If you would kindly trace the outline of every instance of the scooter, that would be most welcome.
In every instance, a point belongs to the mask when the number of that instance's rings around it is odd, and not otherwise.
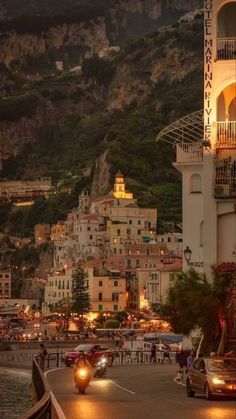
[[[100,358],[95,367],[94,377],[98,377],[99,378],[103,377],[106,373],[107,368],[108,364],[108,362],[107,358],[103,356],[103,357]]]
[[[91,379],[90,369],[85,366],[83,367],[78,367],[74,374],[74,379],[76,386],[78,389],[80,394],[85,394],[85,391]]]

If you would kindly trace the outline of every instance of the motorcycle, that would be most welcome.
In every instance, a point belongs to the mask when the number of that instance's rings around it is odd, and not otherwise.
[[[103,377],[106,373],[106,372],[108,365],[108,361],[106,357],[101,357],[103,358],[100,358],[95,367],[95,370],[94,377],[98,377],[99,378]]]
[[[88,367],[84,366],[85,367],[78,367],[74,373],[74,378],[75,384],[78,389],[80,394],[85,394],[85,391],[91,379],[91,375],[90,371]]]

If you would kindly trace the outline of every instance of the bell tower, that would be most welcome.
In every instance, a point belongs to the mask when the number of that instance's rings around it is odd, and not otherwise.
[[[133,199],[133,194],[129,192],[126,191],[125,181],[124,178],[123,174],[119,171],[118,171],[115,177],[115,183],[113,189],[113,194],[114,198],[123,199]]]

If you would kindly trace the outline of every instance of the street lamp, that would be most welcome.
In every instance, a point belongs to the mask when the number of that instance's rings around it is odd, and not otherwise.
[[[190,246],[186,246],[185,250],[183,251],[185,260],[186,260],[188,266],[190,263],[191,258],[192,254],[192,250],[188,247]]]

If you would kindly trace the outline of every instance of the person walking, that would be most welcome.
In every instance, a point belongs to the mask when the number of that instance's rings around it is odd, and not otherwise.
[[[171,364],[170,353],[170,348],[168,344],[166,344],[165,343],[164,348],[163,363],[165,363],[165,359],[167,359],[169,363],[170,364]]]
[[[156,346],[153,342],[151,349],[151,361],[154,363],[156,363]]]
[[[193,350],[191,350],[190,353],[187,358],[187,367],[186,372],[187,374],[188,370],[191,366],[195,358],[195,355]]]
[[[43,343],[40,344],[39,360],[39,364],[42,371],[44,371],[45,367],[45,360],[47,355],[47,351]]]

